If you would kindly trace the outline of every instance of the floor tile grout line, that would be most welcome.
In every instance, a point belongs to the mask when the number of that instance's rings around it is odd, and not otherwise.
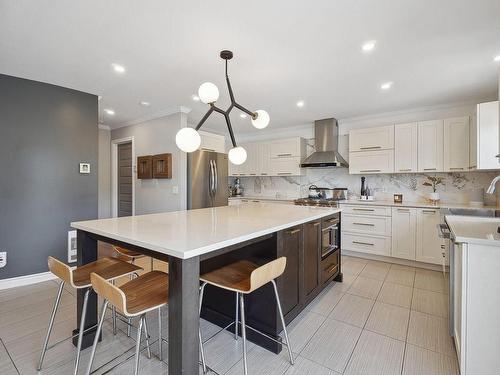
[[[404,345],[403,358],[401,366],[401,375],[403,375],[404,368],[405,362],[406,354],[408,343],[408,339],[409,329],[411,317],[411,313],[413,305],[414,292],[415,288],[413,286],[412,291],[412,295],[409,312],[406,333],[405,341]],[[414,286],[415,279],[415,275],[413,284]]]
[[[18,375],[20,375],[20,372],[15,363],[6,346],[2,339],[0,337],[0,342],[2,345],[6,353],[15,369]]]

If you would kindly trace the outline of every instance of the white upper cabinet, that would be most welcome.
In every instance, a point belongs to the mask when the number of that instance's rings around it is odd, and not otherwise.
[[[357,129],[349,131],[349,152],[368,151],[392,149],[394,148],[394,125],[390,125],[388,126],[374,127],[362,129]]]
[[[469,116],[465,117],[446,119],[444,121],[444,171],[449,172],[465,171],[469,170]]]
[[[298,137],[291,138],[271,141],[269,142],[270,150],[270,158],[278,158],[301,157],[305,157],[306,150],[305,139]]]
[[[416,226],[417,222],[417,208],[392,207],[392,241],[391,256],[411,260],[415,260],[416,252],[416,234],[417,230]]]
[[[221,153],[226,153],[225,146],[225,137],[220,135],[207,132],[203,131],[199,131],[200,136],[201,138],[201,142],[200,149],[210,151]]]
[[[500,169],[499,159],[495,156],[499,154],[499,102],[494,100],[493,102],[481,103],[477,105],[476,114],[472,119],[470,125],[470,157],[469,163],[470,169],[485,170]]]
[[[418,152],[417,154],[418,138],[417,123],[408,123],[406,124],[396,124],[394,131],[394,172],[399,173],[409,173],[418,171]]]
[[[433,120],[429,121],[418,122],[418,136],[418,172],[438,172],[443,171],[443,139],[444,135],[443,128],[443,120]]]
[[[388,150],[373,151],[357,152],[349,152],[349,174],[363,174],[386,173],[394,173],[394,149]]]
[[[259,143],[259,146],[258,151],[260,160],[259,161],[259,169],[258,174],[261,176],[266,176],[270,175],[270,151],[271,147],[270,147],[269,143]]]

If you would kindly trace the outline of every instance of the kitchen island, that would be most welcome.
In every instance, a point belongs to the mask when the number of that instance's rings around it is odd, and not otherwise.
[[[164,261],[169,261],[169,312],[168,316],[169,338],[169,354],[168,365],[170,374],[198,374],[198,329],[199,325],[198,306],[199,274],[243,258],[262,263],[283,256],[287,256],[287,267],[285,272],[277,281],[286,321],[290,321],[321,291],[322,287],[335,278],[341,281],[339,209],[285,205],[269,203],[251,203],[240,206],[230,206],[71,223],[77,231],[78,266],[97,260],[97,242],[102,241],[131,249]],[[275,337],[281,332],[278,323],[276,305],[265,287],[249,296],[247,306],[248,324]],[[234,296],[223,295],[218,290],[207,290],[203,313],[203,317],[222,325],[234,317]],[[88,303],[86,327],[93,327],[97,321],[97,296],[91,295]],[[281,349],[270,342],[249,335],[249,339],[277,352]],[[83,303],[83,293],[79,292],[77,307],[78,326]],[[89,330],[84,337],[84,347],[91,345],[94,331]]]

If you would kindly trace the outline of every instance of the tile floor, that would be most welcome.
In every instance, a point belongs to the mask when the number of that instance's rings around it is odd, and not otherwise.
[[[452,340],[448,335],[447,280],[438,272],[343,256],[344,283],[331,283],[290,325],[289,332],[296,359],[294,367],[289,364],[286,349],[278,356],[250,343],[248,348],[249,374],[281,375],[396,374],[412,375],[458,374],[457,360]],[[35,285],[0,291],[0,375],[37,374],[36,365],[57,286],[56,282],[49,281]],[[134,340],[125,336],[123,324],[119,324],[120,332],[115,337],[111,333],[111,323],[108,316],[104,327],[105,333],[103,341],[98,348],[94,369],[96,374],[132,374]],[[208,363],[216,374],[242,374],[241,340],[236,341],[227,332],[209,339],[219,328],[202,320],[203,340],[209,340],[205,346]],[[67,341],[47,353],[42,374],[72,374],[74,347]],[[75,292],[68,287],[64,292],[60,309],[53,332],[53,340],[63,339],[76,326],[75,307]],[[143,351],[141,358],[141,374],[167,373],[167,365],[156,358],[148,359]],[[157,341],[156,314],[152,314],[148,319],[152,340]],[[90,350],[84,350],[80,372],[84,374]],[[165,323],[163,328],[164,336],[169,330]],[[156,343],[153,347],[153,356],[157,355]],[[164,349],[166,357],[168,349],[165,343]]]

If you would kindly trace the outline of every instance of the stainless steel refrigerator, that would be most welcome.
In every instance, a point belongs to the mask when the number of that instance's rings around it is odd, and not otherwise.
[[[201,150],[188,154],[188,175],[187,183],[188,191],[187,198],[188,200],[187,205],[188,209],[193,209],[222,206],[228,205],[228,156],[226,154]]]

